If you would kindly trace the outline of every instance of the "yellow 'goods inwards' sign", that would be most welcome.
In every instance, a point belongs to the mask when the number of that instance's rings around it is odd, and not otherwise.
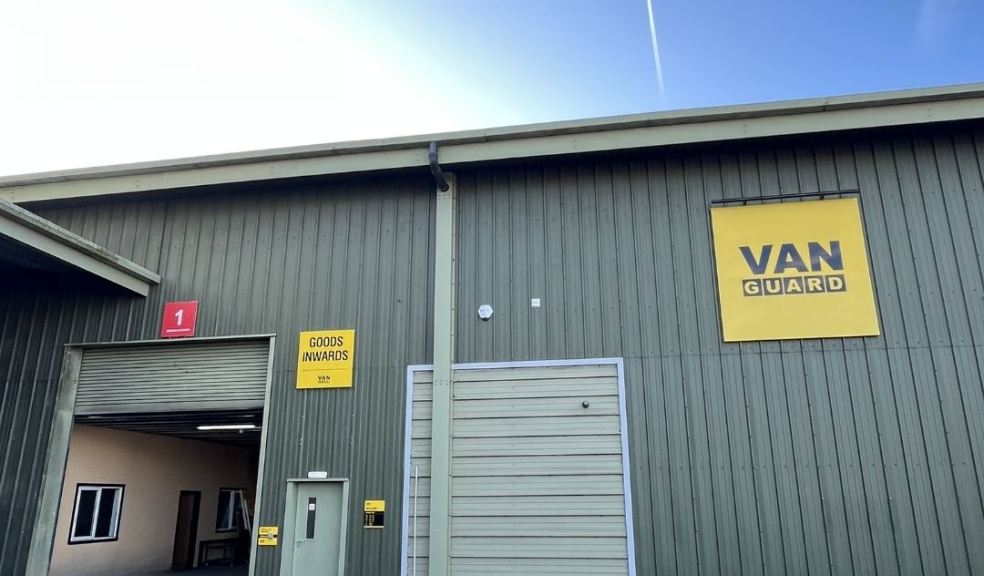
[[[355,330],[334,330],[325,331],[300,332],[300,337],[296,387],[300,389],[321,388],[352,388],[353,376]]]
[[[877,335],[879,330],[857,198],[842,199],[712,208],[711,215],[724,341],[745,341]]]

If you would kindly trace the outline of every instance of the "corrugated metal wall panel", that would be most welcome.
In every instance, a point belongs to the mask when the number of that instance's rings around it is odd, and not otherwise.
[[[122,347],[98,347],[84,350],[78,379],[75,410],[77,415],[86,415],[137,412],[165,412],[187,410],[263,408],[270,354],[269,339],[254,341],[228,341],[196,343],[191,345],[182,342]]]
[[[774,143],[743,144],[471,170],[458,174],[461,191],[459,281],[458,362],[625,356],[634,492],[636,544],[640,573],[741,573],[919,574],[984,572],[984,557],[974,535],[984,533],[984,425],[978,416],[984,408],[984,174],[984,129],[948,127],[908,133],[851,135]],[[882,330],[881,337],[725,344],[720,337],[707,210],[708,200],[859,188]],[[492,321],[480,322],[472,312],[483,302],[496,308]],[[530,298],[541,298],[541,308],[531,308]]]
[[[774,141],[460,169],[458,362],[620,356],[625,358],[639,571],[686,574],[723,572],[764,573],[984,573],[984,551],[973,539],[984,527],[984,425],[978,416],[984,406],[984,127],[964,125]],[[163,301],[200,298],[199,333],[205,336],[268,333],[280,335],[275,356],[268,486],[260,521],[276,524],[282,512],[285,478],[306,475],[304,463],[353,480],[352,506],[367,498],[399,499],[402,425],[404,366],[430,361],[433,186],[425,175],[398,174],[259,186],[217,193],[86,201],[70,206],[34,207],[41,215],[158,272],[165,278],[147,299],[89,292],[9,294],[0,285],[0,539],[0,574],[19,574],[25,561],[64,343],[156,338]],[[720,342],[705,201],[817,190],[860,189],[883,336],[877,338],[726,344]],[[303,393],[293,389],[293,365],[298,330],[354,326],[358,330],[356,387],[347,393]],[[350,572],[393,573],[399,561],[397,530],[362,532],[354,514],[347,554]],[[277,564],[278,551],[263,549],[258,564],[268,572]],[[492,321],[480,322],[473,313],[482,302],[496,307]]]
[[[279,526],[284,511],[286,478],[304,477],[310,468],[352,479],[351,508],[360,509],[364,498],[384,498],[392,505],[401,497],[403,383],[407,364],[430,362],[433,224],[432,182],[426,173],[397,173],[313,182],[262,185],[216,192],[84,201],[71,206],[32,206],[37,213],[161,274],[164,280],[147,298],[57,290],[34,294],[7,294],[0,284],[0,451],[0,574],[21,575],[29,546],[64,343],[157,339],[164,301],[199,299],[198,336],[276,334],[266,482],[259,522]],[[355,387],[349,391],[299,391],[294,388],[298,331],[325,328],[357,329]],[[360,514],[351,514],[346,553],[347,574],[395,574],[400,563],[398,528],[363,532]],[[259,574],[274,574],[279,561],[279,549],[265,547],[258,552]]]

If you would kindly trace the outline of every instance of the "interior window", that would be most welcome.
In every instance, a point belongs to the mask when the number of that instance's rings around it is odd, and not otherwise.
[[[236,521],[237,515],[241,514],[242,506],[242,490],[238,489],[220,488],[219,495],[216,525],[216,531],[229,531],[238,529]]]
[[[124,486],[112,485],[107,486],[103,485],[78,484],[70,534],[70,544],[113,540],[117,539]]]

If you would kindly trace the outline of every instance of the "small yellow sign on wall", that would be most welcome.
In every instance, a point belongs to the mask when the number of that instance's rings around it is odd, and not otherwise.
[[[332,388],[350,388],[353,384],[354,349],[355,343],[355,330],[331,330],[329,331],[312,331],[300,333],[296,388],[301,389]]]
[[[856,198],[712,208],[711,215],[724,341],[748,341],[879,335],[879,328],[865,245],[859,204]]]
[[[262,526],[258,528],[258,537],[257,544],[260,546],[274,546],[278,545],[279,531],[279,527],[275,526]]]
[[[364,500],[364,528],[383,528],[385,520],[385,500]]]

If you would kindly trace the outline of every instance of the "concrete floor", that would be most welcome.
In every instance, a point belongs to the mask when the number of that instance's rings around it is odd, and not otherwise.
[[[242,566],[229,567],[225,566],[212,566],[210,567],[201,567],[188,570],[157,572],[150,574],[135,574],[132,576],[247,576],[248,572],[248,566]]]

